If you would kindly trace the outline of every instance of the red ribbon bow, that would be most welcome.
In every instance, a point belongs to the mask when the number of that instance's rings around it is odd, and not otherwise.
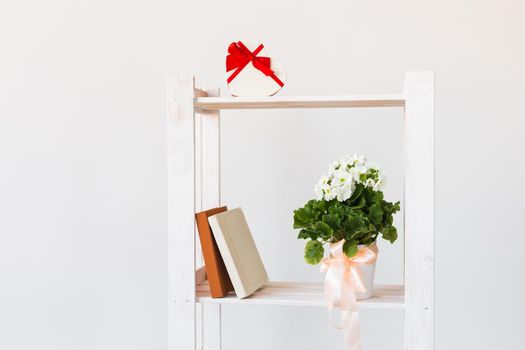
[[[256,56],[264,47],[261,43],[252,53],[240,40],[236,43],[231,43],[227,50],[229,54],[226,58],[226,70],[227,72],[231,70],[236,69],[227,80],[229,84],[251,61],[255,68],[259,70],[267,76],[269,76],[279,85],[283,88],[284,83],[278,78],[270,67],[270,57]]]

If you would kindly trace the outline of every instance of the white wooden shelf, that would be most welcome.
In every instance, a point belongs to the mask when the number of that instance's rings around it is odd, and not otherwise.
[[[204,303],[225,304],[260,305],[304,306],[322,307],[326,307],[326,304],[323,291],[324,286],[320,283],[275,282],[271,282],[257,291],[249,297],[242,299],[237,298],[233,292],[223,298],[211,298],[208,282],[205,281],[197,286],[197,297],[196,302]],[[358,302],[360,308],[404,309],[404,287],[400,285],[376,285],[374,289],[374,296],[366,300],[362,300]]]
[[[403,202],[404,208],[404,286],[376,285],[373,298],[359,301],[359,308],[401,309],[404,315],[404,350],[434,350],[434,113],[434,72],[407,72],[402,94],[390,95],[296,96],[277,96],[256,98],[222,97],[218,88],[203,89],[195,87],[195,77],[174,77],[167,80],[167,165],[169,297],[169,350],[221,350],[221,304],[288,305],[322,307],[325,303],[322,283],[271,282],[246,299],[238,299],[234,294],[218,299],[211,298],[204,268],[197,269],[202,255],[198,242],[194,216],[196,212],[224,205],[221,196],[221,144],[220,119],[221,110],[279,109],[290,108],[355,108],[400,107],[404,113],[405,177]]]
[[[278,96],[253,98],[239,97],[198,97],[194,99],[194,104],[195,108],[212,110],[235,109],[261,109],[306,108],[347,108],[370,107],[405,107],[405,99],[403,95],[344,95],[342,96]]]

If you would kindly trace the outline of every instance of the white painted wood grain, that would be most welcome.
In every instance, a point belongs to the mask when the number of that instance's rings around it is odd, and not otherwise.
[[[434,72],[411,72],[406,74],[404,91],[406,100],[405,111],[405,124],[406,159],[405,182],[405,344],[405,350],[434,350]]]
[[[197,301],[204,304],[211,303],[227,304],[268,305],[301,306],[326,307],[324,292],[324,284],[320,283],[276,282],[270,282],[249,297],[241,299],[237,298],[233,292],[225,298],[211,298],[208,282],[204,282],[197,287]],[[374,289],[373,297],[369,299],[358,301],[359,307],[371,308],[394,309],[404,309],[404,290],[403,286],[393,285],[377,285]]]
[[[203,130],[203,126],[202,113],[198,113],[194,112],[194,123],[195,127],[194,136],[195,168],[195,213],[204,210],[203,199],[203,192],[204,190],[202,184],[204,176],[203,171],[203,155],[205,152],[203,149],[203,138],[202,134]],[[202,250],[199,239],[199,237],[196,233],[195,238],[195,246],[196,264],[197,268],[204,266],[204,260],[202,254]],[[194,91],[194,97],[203,97],[208,96],[204,90],[195,88]]]
[[[202,184],[203,173],[202,170],[202,118],[200,113],[194,113],[194,123],[195,127],[194,134],[195,170],[195,212],[199,212],[203,210],[202,195],[203,191]],[[202,248],[200,243],[198,234],[195,234],[194,240],[195,242],[195,261],[197,269],[195,275],[196,285],[206,280],[206,270],[204,265],[204,261],[202,253]],[[203,311],[203,305],[197,302],[196,307],[196,349],[203,349]],[[207,96],[206,91],[196,88],[194,88],[193,94],[194,98]]]
[[[209,303],[210,304],[202,304],[202,316],[203,320],[202,339],[202,350],[221,350],[221,334],[222,330],[221,317],[221,305]]]
[[[346,108],[369,107],[403,107],[405,103],[404,95],[349,95],[345,96],[280,96],[249,98],[247,97],[207,97],[196,98],[195,103],[195,107],[202,109],[265,109],[288,108]]]
[[[220,112],[217,110],[201,110],[196,113],[201,116],[202,120],[202,156],[202,180],[201,184],[202,188],[202,204],[204,210],[220,206],[221,202],[220,195]],[[216,98],[220,93],[219,88],[206,89],[206,93],[209,98]]]
[[[203,319],[204,321],[203,313],[203,309],[205,305],[201,303],[196,303],[195,307],[196,313],[196,322],[195,343],[195,349],[203,349]]]
[[[200,154],[200,179],[198,186],[200,189],[201,210],[205,210],[220,206],[221,202],[220,197],[220,110],[195,110],[200,119],[200,130],[199,141],[201,153]],[[207,304],[202,307],[202,344],[202,350],[220,350],[221,346],[221,304]],[[220,92],[219,88],[210,88],[198,91],[208,97],[216,97],[220,96]]]
[[[195,226],[194,222],[195,200],[194,106],[193,107],[194,78],[168,78],[167,85],[168,102],[167,109],[167,166],[168,188],[168,244],[169,298],[169,350],[195,349],[196,329],[195,286]]]

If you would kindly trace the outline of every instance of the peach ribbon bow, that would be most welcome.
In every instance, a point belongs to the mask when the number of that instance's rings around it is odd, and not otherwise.
[[[356,293],[364,293],[366,290],[359,267],[362,265],[366,265],[374,263],[377,257],[377,249],[375,245],[362,247],[358,250],[356,255],[350,258],[343,253],[343,249],[344,239],[331,245],[330,250],[331,256],[322,260],[321,265],[321,272],[326,273],[324,292],[330,318],[335,327],[343,330],[345,350],[361,350],[362,346],[360,336],[360,330],[358,317]],[[342,323],[339,325],[334,321],[332,316],[334,307],[337,302],[341,311],[341,317]]]

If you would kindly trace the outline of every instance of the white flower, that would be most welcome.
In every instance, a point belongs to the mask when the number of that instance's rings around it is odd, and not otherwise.
[[[328,201],[334,199],[336,197],[336,193],[330,188],[329,188],[324,191],[324,199]]]
[[[386,184],[386,177],[381,169],[378,172],[378,179],[373,187],[373,190],[376,191],[382,191]]]
[[[353,154],[351,158],[350,156],[350,163],[352,163],[354,165],[361,165],[365,164],[366,160],[366,159],[364,156],[356,154]]]
[[[357,165],[354,167],[352,172],[353,174],[354,181],[358,182],[356,183],[361,183],[361,175],[365,175],[369,172],[369,168],[367,164],[363,164],[361,165]]]
[[[365,157],[361,155],[355,154],[351,157],[344,157],[330,164],[328,170],[328,175],[323,175],[314,189],[318,200],[332,200],[336,198],[341,202],[349,199],[355,190],[357,184],[361,184],[367,188],[371,188],[375,191],[381,191],[385,184],[385,177],[383,172],[375,163],[368,163]]]
[[[333,175],[336,171],[340,169],[341,165],[340,161],[335,161],[329,165],[328,174],[329,176]]]
[[[333,198],[335,195],[332,194],[332,191],[330,183],[331,182],[329,178],[324,175],[323,175],[318,182],[319,183],[315,186],[314,190],[317,195],[318,200],[322,200],[323,198],[327,200],[329,200],[328,198],[334,199]]]
[[[366,188],[372,188],[376,185],[373,179],[367,179],[364,184]]]
[[[331,184],[336,185],[336,186],[341,184],[347,181],[351,181],[352,177],[350,173],[348,171],[344,170],[337,170],[332,174],[331,179]]]
[[[340,171],[344,171],[346,172],[351,168],[349,167],[353,166],[352,162],[349,159],[345,158],[343,158],[339,161],[340,167]]]
[[[328,179],[327,177],[323,175],[318,182],[319,183],[315,186],[314,190],[318,197],[318,201],[319,200],[323,199],[324,194],[327,189],[329,189],[330,186],[328,184]]]
[[[336,197],[338,201],[344,201],[350,198],[353,193],[354,189],[355,191],[355,186],[353,181],[350,181],[334,189],[335,194],[336,192]]]

